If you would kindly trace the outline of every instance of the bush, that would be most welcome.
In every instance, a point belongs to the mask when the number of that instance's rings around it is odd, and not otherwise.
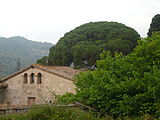
[[[75,94],[71,93],[67,93],[61,96],[62,95],[58,95],[56,98],[58,102],[58,104],[68,104],[78,100],[78,99]]]
[[[50,105],[47,105],[43,106],[34,106],[29,112],[25,113],[21,113],[12,115],[2,116],[1,115],[0,120],[99,120],[99,118],[96,118],[92,113],[88,113],[82,110],[76,108],[62,107],[58,106],[60,107],[54,105],[48,106]]]
[[[112,116],[118,117],[119,116],[134,116],[148,114],[152,115],[157,117],[160,116],[159,111],[160,113],[160,91],[159,93],[160,85],[160,34],[153,34],[152,37],[141,40],[138,45],[134,52],[126,56],[121,55],[123,54],[115,53],[114,57],[110,54],[112,53],[104,51],[101,55],[101,59],[97,63],[97,70],[93,71],[82,73],[76,77],[77,94],[75,95],[79,97],[79,101],[96,109],[102,112],[102,113],[106,113]]]

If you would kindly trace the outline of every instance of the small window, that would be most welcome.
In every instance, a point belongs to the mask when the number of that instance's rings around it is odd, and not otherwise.
[[[34,83],[35,79],[35,77],[34,73],[31,73],[30,78],[30,82],[31,84]]]
[[[42,82],[42,74],[40,73],[38,73],[37,78],[37,84],[41,84]]]
[[[23,77],[23,83],[26,84],[27,84],[28,78],[28,76],[26,72]]]

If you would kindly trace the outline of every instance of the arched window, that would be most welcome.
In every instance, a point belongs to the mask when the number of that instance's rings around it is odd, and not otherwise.
[[[34,73],[31,73],[30,78],[30,82],[31,84],[34,83],[35,79],[35,77]]]
[[[26,72],[23,77],[23,83],[26,84],[27,84],[28,78],[28,76]]]
[[[42,74],[40,73],[38,73],[37,78],[37,84],[41,84],[42,82]]]

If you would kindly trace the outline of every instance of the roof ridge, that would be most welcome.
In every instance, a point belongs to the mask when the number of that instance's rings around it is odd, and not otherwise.
[[[68,68],[71,70],[74,70],[74,73],[72,73],[70,75],[66,73],[70,73],[66,71],[68,70],[64,71],[66,70],[62,70],[62,72],[60,69],[56,70],[58,69],[52,69],[47,66],[42,65],[38,64],[31,64],[31,65],[24,68],[19,71],[12,74],[1,79],[0,82],[2,82],[8,80],[8,79],[13,77],[31,68],[35,68],[40,69],[45,71],[56,75],[67,79],[69,80],[73,80],[72,76],[73,78],[72,74],[74,75],[82,71],[75,69],[74,69],[70,67],[66,66],[49,66],[53,68],[59,67],[58,68],[65,68],[63,67]],[[63,74],[61,73],[65,73],[65,75]],[[56,72],[57,71],[59,72]]]

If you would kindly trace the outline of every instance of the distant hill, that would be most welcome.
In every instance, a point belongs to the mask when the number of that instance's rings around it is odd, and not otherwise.
[[[6,38],[1,37],[0,40],[0,76],[4,76],[12,73],[17,71],[18,69],[30,64],[35,63],[37,59],[38,59],[44,56],[48,55],[49,49],[54,44],[43,42],[45,43],[39,42],[37,42],[29,40],[23,37],[17,36],[14,37]]]

